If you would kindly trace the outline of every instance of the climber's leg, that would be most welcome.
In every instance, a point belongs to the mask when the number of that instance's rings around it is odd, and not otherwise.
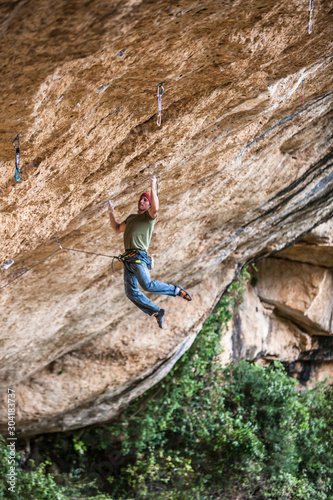
[[[191,295],[179,285],[175,286],[176,285],[167,284],[156,280],[152,281],[150,277],[149,271],[145,263],[139,263],[141,264],[136,264],[137,266],[134,272],[138,280],[141,287],[146,291],[159,294],[175,296],[179,296],[187,301],[191,301],[192,299]]]
[[[149,271],[146,264],[144,262],[140,263],[133,263],[133,271],[140,285],[144,291],[165,295],[173,296],[177,296],[177,287],[174,285],[165,283],[155,280],[151,280]]]
[[[137,264],[126,262],[124,264],[124,278],[125,292],[128,298],[139,308],[146,314],[151,315],[160,311],[160,308],[147,298],[138,288],[138,280],[134,272]]]

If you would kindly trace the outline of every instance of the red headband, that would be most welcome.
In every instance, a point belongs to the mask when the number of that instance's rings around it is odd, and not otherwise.
[[[141,194],[140,199],[140,201],[142,197],[146,197],[149,201],[150,205],[151,203],[151,196],[149,192],[143,192],[145,193]]]

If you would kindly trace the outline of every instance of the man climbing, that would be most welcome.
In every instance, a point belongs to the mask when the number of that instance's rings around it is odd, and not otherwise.
[[[110,199],[108,206],[111,226],[116,234],[124,233],[124,241],[125,253],[123,254],[124,270],[124,277],[125,293],[130,300],[145,313],[149,315],[154,315],[160,328],[163,328],[165,310],[160,308],[147,298],[138,288],[138,282],[143,290],[159,294],[174,296],[179,296],[188,301],[192,300],[192,296],[179,285],[166,284],[156,280],[151,281],[149,271],[152,267],[152,260],[147,253],[156,219],[159,208],[159,202],[156,189],[157,181],[155,175],[151,179],[151,193],[146,192],[141,195],[138,204],[138,213],[129,215],[125,221],[120,224],[116,219],[114,213],[114,206]]]

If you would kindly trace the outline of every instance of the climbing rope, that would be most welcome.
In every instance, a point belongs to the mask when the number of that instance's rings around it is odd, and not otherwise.
[[[114,266],[113,268],[114,261],[115,259],[119,261],[119,262],[123,262],[123,258],[121,254],[117,256],[111,256],[109,255],[86,251],[64,247],[63,247],[56,236],[54,236],[59,246],[59,249],[52,253],[40,261],[38,262],[28,269],[25,270],[6,284],[1,287],[0,286],[0,290],[5,288],[14,281],[15,281],[20,278],[25,274],[54,255],[62,250],[66,250],[68,251],[82,253],[110,258],[112,259],[112,272],[114,272]]]
[[[314,2],[313,0],[309,0],[309,22],[308,33],[311,34],[312,32],[312,16],[314,4]]]
[[[115,259],[119,261],[119,262],[123,262],[122,254],[121,254],[117,256],[112,256],[104,254],[102,254],[94,252],[90,252],[77,249],[75,249],[64,247],[61,245],[57,237],[55,236],[54,236],[60,248],[59,247],[59,251],[61,249],[73,252],[89,254],[87,255],[93,255],[105,257],[113,259],[112,260],[112,270],[114,273],[114,269],[113,264]]]
[[[157,119],[157,125],[160,126],[161,126],[161,112],[162,108],[161,104],[161,100],[164,90],[164,82],[163,82],[159,84],[158,83],[157,90],[158,103],[159,113]]]
[[[123,262],[122,258],[122,254],[121,254],[117,256],[112,256],[104,254],[102,254],[94,252],[90,252],[77,249],[73,249],[65,247],[62,246],[56,236],[54,236],[60,248],[59,249],[67,250],[68,251],[80,253],[84,253],[89,255],[93,255],[105,257],[113,259],[112,260],[112,271],[114,272],[113,264],[115,259],[121,262]]]
[[[18,177],[18,174],[20,174],[20,138],[21,134],[18,134],[12,142],[14,146],[16,151],[15,162],[16,169],[15,170],[15,180],[18,182],[21,178],[21,176]],[[16,147],[15,143],[16,141],[18,142],[18,146]]]

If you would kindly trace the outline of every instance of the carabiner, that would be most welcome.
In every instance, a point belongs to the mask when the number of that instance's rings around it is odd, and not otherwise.
[[[15,149],[20,149],[20,139],[21,133],[19,134],[13,139],[12,144],[14,145]],[[15,141],[17,140],[18,142],[18,147],[15,146]]]
[[[19,172],[20,174],[20,170],[16,169],[15,172],[15,180],[18,182],[21,178],[21,174],[18,178],[17,176]]]
[[[311,34],[312,32],[312,16],[314,5],[314,4],[313,0],[309,0],[309,21],[308,34]]]
[[[21,178],[21,176],[18,177],[18,172],[20,175],[20,167],[19,169],[20,163],[20,138],[21,134],[18,134],[12,142],[16,151],[15,162],[16,169],[15,172],[15,179],[17,183]],[[18,145],[16,148],[15,141],[19,142],[18,143]]]
[[[163,94],[164,90],[164,86],[163,88],[164,82],[163,82],[159,84],[158,83],[157,89],[158,103],[159,113],[157,119],[157,125],[160,126],[161,126],[161,112],[162,108],[161,103],[161,98]]]
[[[163,83],[159,83],[157,87],[157,96],[159,97],[163,95],[164,89],[164,83],[166,82],[161,82]],[[161,89],[161,94],[160,92]]]

